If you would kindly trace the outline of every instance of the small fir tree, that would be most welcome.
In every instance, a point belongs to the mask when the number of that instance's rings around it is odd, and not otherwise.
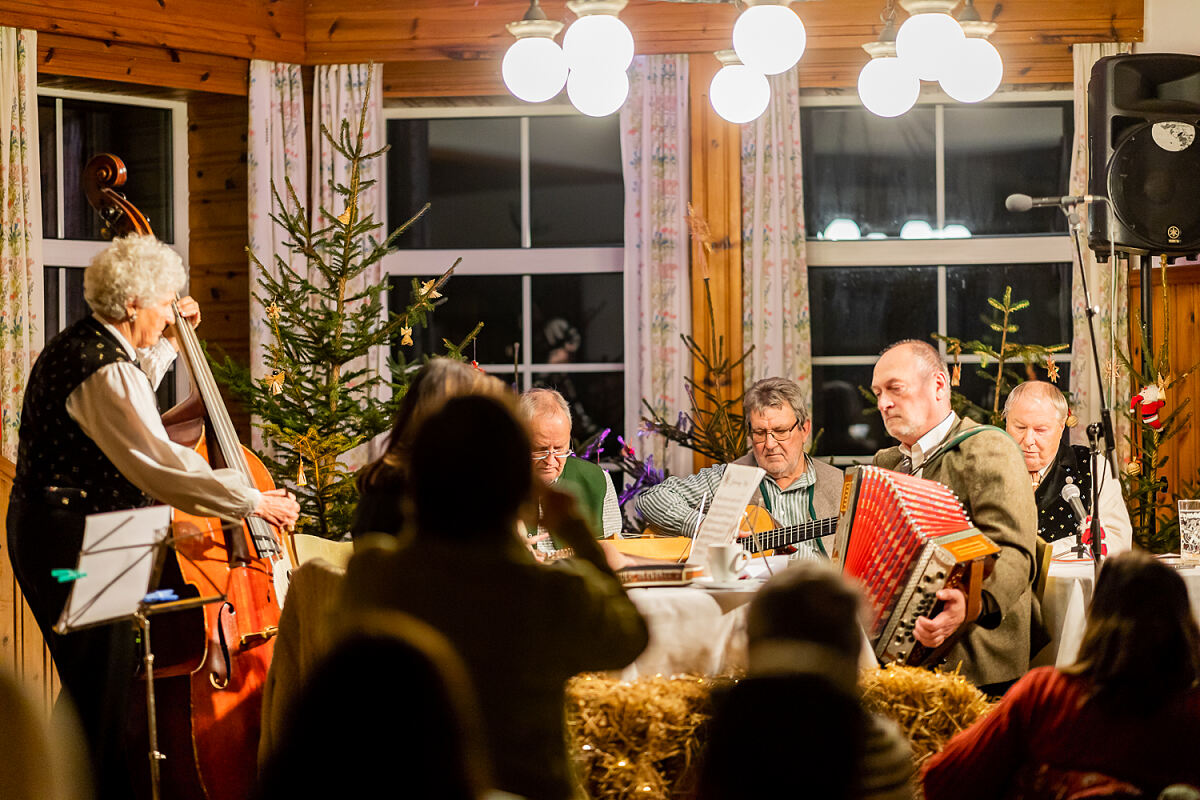
[[[252,413],[268,447],[263,459],[277,484],[292,487],[302,505],[298,531],[336,539],[348,531],[357,497],[353,477],[344,455],[389,429],[414,369],[398,347],[386,377],[370,366],[370,354],[400,338],[400,346],[412,346],[412,329],[425,325],[429,312],[446,299],[439,293],[454,269],[453,265],[440,277],[425,281],[412,280],[410,301],[404,314],[384,316],[382,297],[387,281],[356,288],[356,280],[386,255],[396,239],[428,209],[428,205],[381,241],[375,235],[384,225],[359,209],[360,194],[375,183],[362,177],[363,164],[381,156],[388,147],[366,153],[363,138],[368,104],[365,100],[354,132],[344,119],[336,137],[322,124],[321,133],[349,164],[349,185],[331,181],[331,187],[342,204],[342,210],[319,209],[330,224],[316,229],[290,182],[284,184],[290,203],[284,203],[275,184],[271,186],[279,212],[271,218],[285,233],[285,248],[304,259],[298,271],[276,254],[273,273],[250,251],[250,259],[259,268],[254,301],[262,306],[274,337],[264,356],[270,375],[262,381],[253,380],[250,370],[228,358],[213,364],[215,375]],[[447,356],[462,360],[462,349],[477,335],[482,323],[459,344],[444,340]]]

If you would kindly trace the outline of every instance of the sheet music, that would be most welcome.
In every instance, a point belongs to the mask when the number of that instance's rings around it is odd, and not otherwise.
[[[170,524],[171,507],[163,505],[88,515],[86,521],[82,549],[76,570],[84,575],[75,580],[66,605],[55,628],[60,634],[71,630],[130,617],[147,593],[154,561],[155,546],[167,536]]]
[[[725,468],[721,483],[714,495],[710,508],[697,533],[691,551],[703,558],[709,545],[732,542],[751,498],[757,490],[766,471],[758,467],[730,464]]]

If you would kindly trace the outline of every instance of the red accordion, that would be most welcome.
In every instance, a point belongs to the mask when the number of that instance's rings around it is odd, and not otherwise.
[[[967,626],[963,625],[936,650],[923,646],[914,639],[913,626],[919,616],[935,616],[941,608],[935,594],[944,587],[963,589],[968,601],[967,619],[979,616],[980,586],[1000,548],[973,526],[958,498],[950,488],[938,482],[875,467],[858,467],[847,470],[832,560],[860,583],[870,607],[871,621],[867,634],[881,663],[897,662],[912,665],[928,665],[941,660]]]

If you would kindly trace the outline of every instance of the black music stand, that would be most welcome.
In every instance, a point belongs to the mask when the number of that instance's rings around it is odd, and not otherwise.
[[[151,789],[152,800],[160,799],[160,762],[167,757],[158,750],[153,664],[154,660],[150,635],[150,616],[159,614],[194,609],[213,602],[225,601],[224,595],[155,602],[149,588],[159,572],[167,550],[174,546],[174,537],[169,537],[171,509],[165,505],[88,515],[77,569],[69,576],[73,583],[67,602],[54,630],[61,634],[126,620],[134,622],[141,630],[144,652]]]

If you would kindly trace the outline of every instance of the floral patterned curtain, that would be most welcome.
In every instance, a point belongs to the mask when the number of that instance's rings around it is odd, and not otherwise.
[[[743,311],[744,347],[755,347],[745,364],[744,377],[747,386],[765,377],[786,377],[796,380],[805,390],[811,410],[811,340],[802,179],[800,120],[797,69],[770,78],[772,97],[766,112],[754,122],[742,126]]]
[[[332,190],[331,184],[350,185],[350,163],[334,150],[320,130],[323,125],[336,139],[343,120],[348,121],[352,137],[356,132],[362,107],[369,85],[370,97],[364,128],[364,152],[376,152],[386,144],[386,134],[382,111],[382,66],[363,64],[317,66],[315,74],[313,94],[311,201],[310,216],[314,229],[330,225],[333,221],[322,209],[336,216],[343,212],[344,200]],[[358,199],[359,219],[371,215],[386,226],[384,195],[386,185],[383,158],[378,158],[364,163],[360,177],[363,182],[375,181],[374,185],[362,190]],[[378,262],[347,285],[348,295],[381,281],[382,270]],[[367,463],[379,439],[346,454],[346,462],[352,470]],[[387,375],[386,348],[381,347],[369,356],[372,368]],[[357,359],[346,366],[348,370],[364,366]],[[375,235],[386,236],[381,228]]]
[[[643,414],[642,397],[668,419],[689,407],[684,379],[690,372],[689,356],[679,334],[691,331],[689,258],[690,248],[686,218],[690,181],[687,55],[637,56],[630,70],[630,95],[620,112],[622,157],[625,189],[625,280],[627,331],[625,352],[627,380],[636,381],[635,392],[627,392],[626,420],[633,427]],[[667,444],[656,437],[642,441],[638,456],[653,454],[656,465],[665,466],[674,474],[691,474],[691,452],[676,446],[663,460]]]
[[[300,65],[253,60],[250,64],[248,162],[249,246],[260,262],[278,277],[277,259],[296,269],[301,260],[284,247],[285,231],[271,219],[271,215],[278,212],[272,185],[291,213],[295,209],[285,185],[285,179],[290,182],[301,202],[305,202],[308,191],[303,89]],[[265,347],[273,338],[262,307],[252,297],[260,290],[255,279],[257,267],[250,262],[250,353],[252,377],[257,381],[266,378]],[[261,431],[252,425],[253,448],[260,451],[263,446]]]
[[[1083,242],[1083,265],[1092,302],[1101,310],[1094,320],[1105,390],[1113,413],[1118,452],[1124,455],[1128,450],[1126,421],[1116,410],[1129,402],[1128,382],[1116,378],[1116,349],[1119,344],[1127,353],[1128,309],[1127,268],[1121,264],[1110,264],[1103,257],[1099,261]],[[1101,404],[1098,395],[1082,287],[1077,270],[1072,285],[1073,340],[1070,383],[1073,411],[1082,423],[1072,430],[1072,438],[1084,443],[1086,423],[1099,421]],[[1073,45],[1074,73],[1074,144],[1068,193],[1075,196],[1087,193],[1089,163],[1087,93],[1092,67],[1100,57],[1129,53],[1132,45],[1125,43],[1085,43]]]
[[[0,227],[5,232],[0,238],[0,425],[0,455],[16,461],[20,411],[29,371],[42,345],[42,333],[37,324],[43,306],[42,285],[42,226],[36,90],[36,31],[4,27],[0,29],[0,134],[6,138],[0,145]]]

